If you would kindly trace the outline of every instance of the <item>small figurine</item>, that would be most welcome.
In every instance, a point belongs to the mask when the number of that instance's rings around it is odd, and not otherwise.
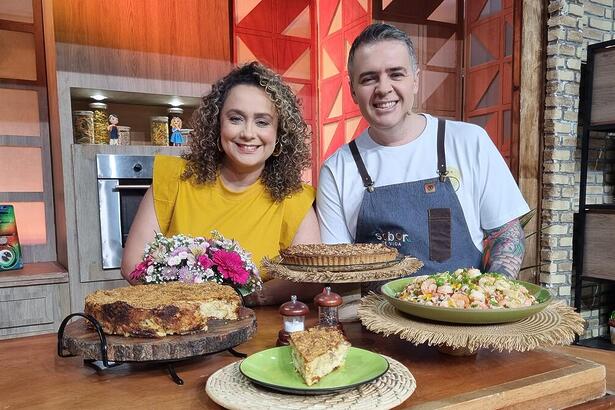
[[[119,119],[116,115],[112,114],[110,114],[108,118],[108,120],[109,124],[107,128],[109,137],[109,144],[112,145],[119,145],[119,132],[117,126]]]
[[[182,134],[181,135],[182,122],[181,118],[177,117],[173,117],[170,122],[171,128],[172,134],[171,132],[170,140],[171,146],[180,146],[184,144],[184,138]]]

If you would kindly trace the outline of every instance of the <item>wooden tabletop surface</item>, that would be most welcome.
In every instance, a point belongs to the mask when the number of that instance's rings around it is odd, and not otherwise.
[[[385,338],[368,331],[358,323],[347,323],[344,328],[353,345],[393,357],[405,364],[416,378],[417,387],[413,395],[399,407],[424,409],[453,407],[458,408],[497,408],[509,406],[523,408],[561,408],[589,401],[605,395],[605,366],[551,349],[520,353],[501,353],[480,350],[477,355],[461,357],[450,356],[439,352],[434,347],[412,345],[394,336]],[[186,382],[182,386],[174,384],[162,364],[127,364],[97,372],[84,364],[80,357],[61,358],[56,355],[56,335],[44,335],[0,341],[0,409],[27,408],[92,409],[141,408],[154,409],[221,408],[206,395],[205,384],[208,376],[220,368],[239,359],[226,352],[181,362],[175,365],[177,373]],[[255,337],[236,349],[249,354],[274,346],[281,321],[276,307],[256,308],[258,329]]]

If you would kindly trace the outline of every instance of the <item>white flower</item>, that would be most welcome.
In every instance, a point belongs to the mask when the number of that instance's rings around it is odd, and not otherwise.
[[[181,260],[178,256],[173,256],[169,258],[168,263],[169,266],[176,266],[180,264]]]
[[[147,268],[147,271],[146,269],[147,274],[151,275],[154,271],[154,267],[155,266],[151,265]]]

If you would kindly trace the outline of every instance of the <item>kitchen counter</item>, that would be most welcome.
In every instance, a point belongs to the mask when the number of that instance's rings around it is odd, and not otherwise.
[[[527,352],[500,353],[480,350],[478,355],[459,357],[442,354],[433,347],[412,345],[394,336],[386,338],[372,333],[361,327],[359,323],[347,323],[344,328],[353,345],[388,355],[404,363],[416,378],[417,387],[414,393],[401,407],[423,409],[448,407],[485,408],[516,406],[520,408],[560,408],[588,402],[583,408],[602,407],[605,399],[590,403],[605,394],[606,377],[604,365],[552,349]],[[226,352],[181,362],[175,366],[178,375],[186,381],[184,385],[175,385],[163,364],[127,364],[98,372],[84,364],[80,357],[61,358],[56,355],[56,335],[52,334],[0,341],[0,409],[25,408],[100,409],[123,408],[209,408],[220,409],[205,393],[205,384],[208,377],[218,369],[239,359]],[[274,346],[282,320],[275,307],[255,308],[258,322],[257,336],[235,349],[249,354]]]

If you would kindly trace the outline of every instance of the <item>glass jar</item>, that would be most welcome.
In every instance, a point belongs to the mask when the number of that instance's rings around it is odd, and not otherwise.
[[[93,111],[73,111],[73,126],[74,142],[77,144],[93,144],[95,140],[94,137],[94,115]]]
[[[153,116],[150,120],[151,141],[152,145],[163,146],[168,146],[169,144],[168,117],[164,116]]]
[[[130,145],[130,129],[132,129],[128,126],[117,126],[117,128],[119,136],[118,141],[118,145]]]
[[[109,144],[108,121],[107,104],[98,102],[94,102],[89,105],[93,112],[94,136],[94,144]]]

